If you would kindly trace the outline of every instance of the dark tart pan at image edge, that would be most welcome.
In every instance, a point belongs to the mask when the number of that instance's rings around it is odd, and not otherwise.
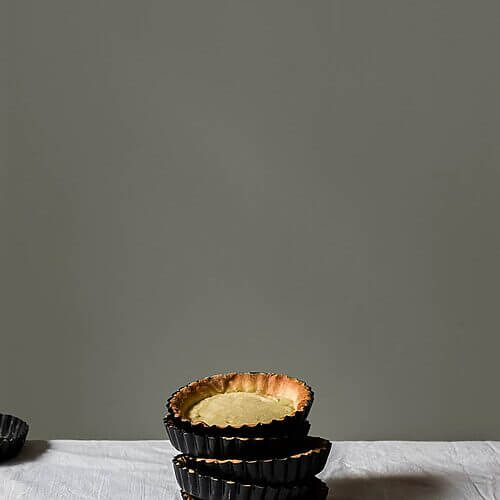
[[[325,500],[328,495],[328,486],[323,483],[320,485],[318,485],[318,490],[313,493],[309,496],[301,498],[295,500]],[[181,490],[181,495],[183,500],[200,500],[200,499],[187,494],[186,492]]]
[[[316,437],[307,437],[289,456],[274,458],[258,459],[251,460],[231,459],[220,460],[211,458],[196,458],[188,456],[184,457],[187,466],[202,474],[240,482],[248,482],[254,484],[277,485],[296,483],[310,479],[321,472],[325,466],[332,446],[328,440]]]
[[[295,428],[299,427],[307,418],[314,400],[314,393],[310,386],[301,380],[284,374],[279,374],[259,372],[253,372],[243,373],[235,372],[233,373],[219,374],[197,380],[180,388],[170,396],[167,402],[167,411],[177,426],[201,434],[247,437],[257,437],[289,435],[294,433]],[[181,393],[186,392],[196,393],[197,388],[210,387],[216,387],[219,391],[223,385],[231,383],[233,379],[245,378],[243,377],[272,379],[273,377],[287,379],[289,384],[294,384],[302,389],[306,395],[303,407],[295,411],[292,415],[288,415],[280,419],[274,420],[269,423],[260,423],[252,425],[230,426],[209,425],[203,422],[192,422],[173,409],[173,401],[176,401]],[[224,393],[224,391],[220,392],[214,389],[214,393]]]
[[[299,498],[295,500],[326,500],[327,498],[329,490],[325,483],[321,483],[316,491],[310,494],[306,497]],[[181,495],[183,500],[200,500],[199,498],[192,496],[181,490]]]
[[[256,438],[250,438],[231,436],[213,436],[205,434],[200,434],[180,428],[171,416],[166,416],[164,420],[166,431],[173,446],[182,453],[191,457],[197,457],[227,459],[244,459],[278,457],[283,457],[291,453],[296,447],[301,445],[310,428],[310,422],[304,421],[301,426],[296,428],[294,434],[289,436]]]
[[[318,497],[318,491],[323,490],[323,484],[319,479],[315,478],[309,481],[285,486],[278,486],[247,484],[204,475],[189,467],[185,456],[178,456],[173,459],[174,469],[177,481],[181,489],[186,493],[202,500],[219,500],[223,499],[240,500],[298,500],[304,498],[312,500]]]
[[[19,418],[8,414],[0,414],[0,461],[7,460],[16,456],[20,451],[24,445],[29,429],[28,424]]]

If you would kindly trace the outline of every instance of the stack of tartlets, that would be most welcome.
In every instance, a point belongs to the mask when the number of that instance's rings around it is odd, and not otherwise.
[[[168,435],[175,448],[183,453],[173,458],[174,470],[184,500],[325,500],[329,490],[324,483],[315,477],[325,466],[332,444],[325,439],[308,436],[310,425],[307,419],[314,397],[311,388],[301,381],[283,374],[261,373],[227,373],[201,379],[181,388],[170,397],[167,404],[168,412],[164,420]]]

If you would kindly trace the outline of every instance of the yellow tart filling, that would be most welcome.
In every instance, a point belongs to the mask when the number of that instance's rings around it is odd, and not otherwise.
[[[189,419],[193,421],[200,421],[210,425],[227,426],[253,425],[260,423],[269,423],[273,420],[280,419],[295,412],[295,406],[292,400],[282,397],[277,397],[248,392],[229,392],[215,395],[202,400],[192,406],[188,412]]]

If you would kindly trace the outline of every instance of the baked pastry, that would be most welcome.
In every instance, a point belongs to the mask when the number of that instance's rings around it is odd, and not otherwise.
[[[258,459],[220,459],[200,457],[196,458],[189,456],[185,457],[187,465],[203,474],[246,483],[258,484],[277,485],[296,483],[308,480],[321,472],[325,466],[332,446],[330,441],[317,437],[307,437],[288,456],[277,456],[270,455],[266,458]]]
[[[324,494],[326,485],[316,478],[304,482],[277,486],[249,484],[202,474],[188,465],[187,457],[181,455],[173,459],[174,469],[177,481],[183,491],[187,494],[202,500],[220,500],[226,498],[236,500],[265,500],[269,499],[292,500],[306,499],[311,500],[327,497],[318,495]]]
[[[269,435],[290,434],[293,427],[305,421],[312,405],[314,395],[310,387],[301,381],[283,374],[265,373],[229,373],[216,375],[195,381],[177,391],[168,401],[168,411],[177,424],[201,432],[208,432],[214,435],[237,436],[243,437]]]
[[[171,416],[166,416],[164,422],[168,436],[173,446],[181,452],[192,457],[201,457],[225,459],[229,458],[236,459],[240,458],[249,459],[276,457],[281,457],[291,453],[299,447],[310,428],[310,424],[307,420],[300,425],[295,426],[291,435],[258,437],[219,436],[196,432],[179,427]]]

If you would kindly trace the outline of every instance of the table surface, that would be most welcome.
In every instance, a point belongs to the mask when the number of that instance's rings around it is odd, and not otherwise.
[[[327,466],[320,476],[330,487],[329,499],[344,500],[362,500],[475,499],[500,500],[500,442],[462,442],[450,443],[428,442],[334,442]],[[178,453],[168,441],[79,441],[57,440],[53,441],[29,441],[16,459],[0,464],[0,498],[6,500],[55,500],[82,499],[97,500],[180,499],[170,460]]]

